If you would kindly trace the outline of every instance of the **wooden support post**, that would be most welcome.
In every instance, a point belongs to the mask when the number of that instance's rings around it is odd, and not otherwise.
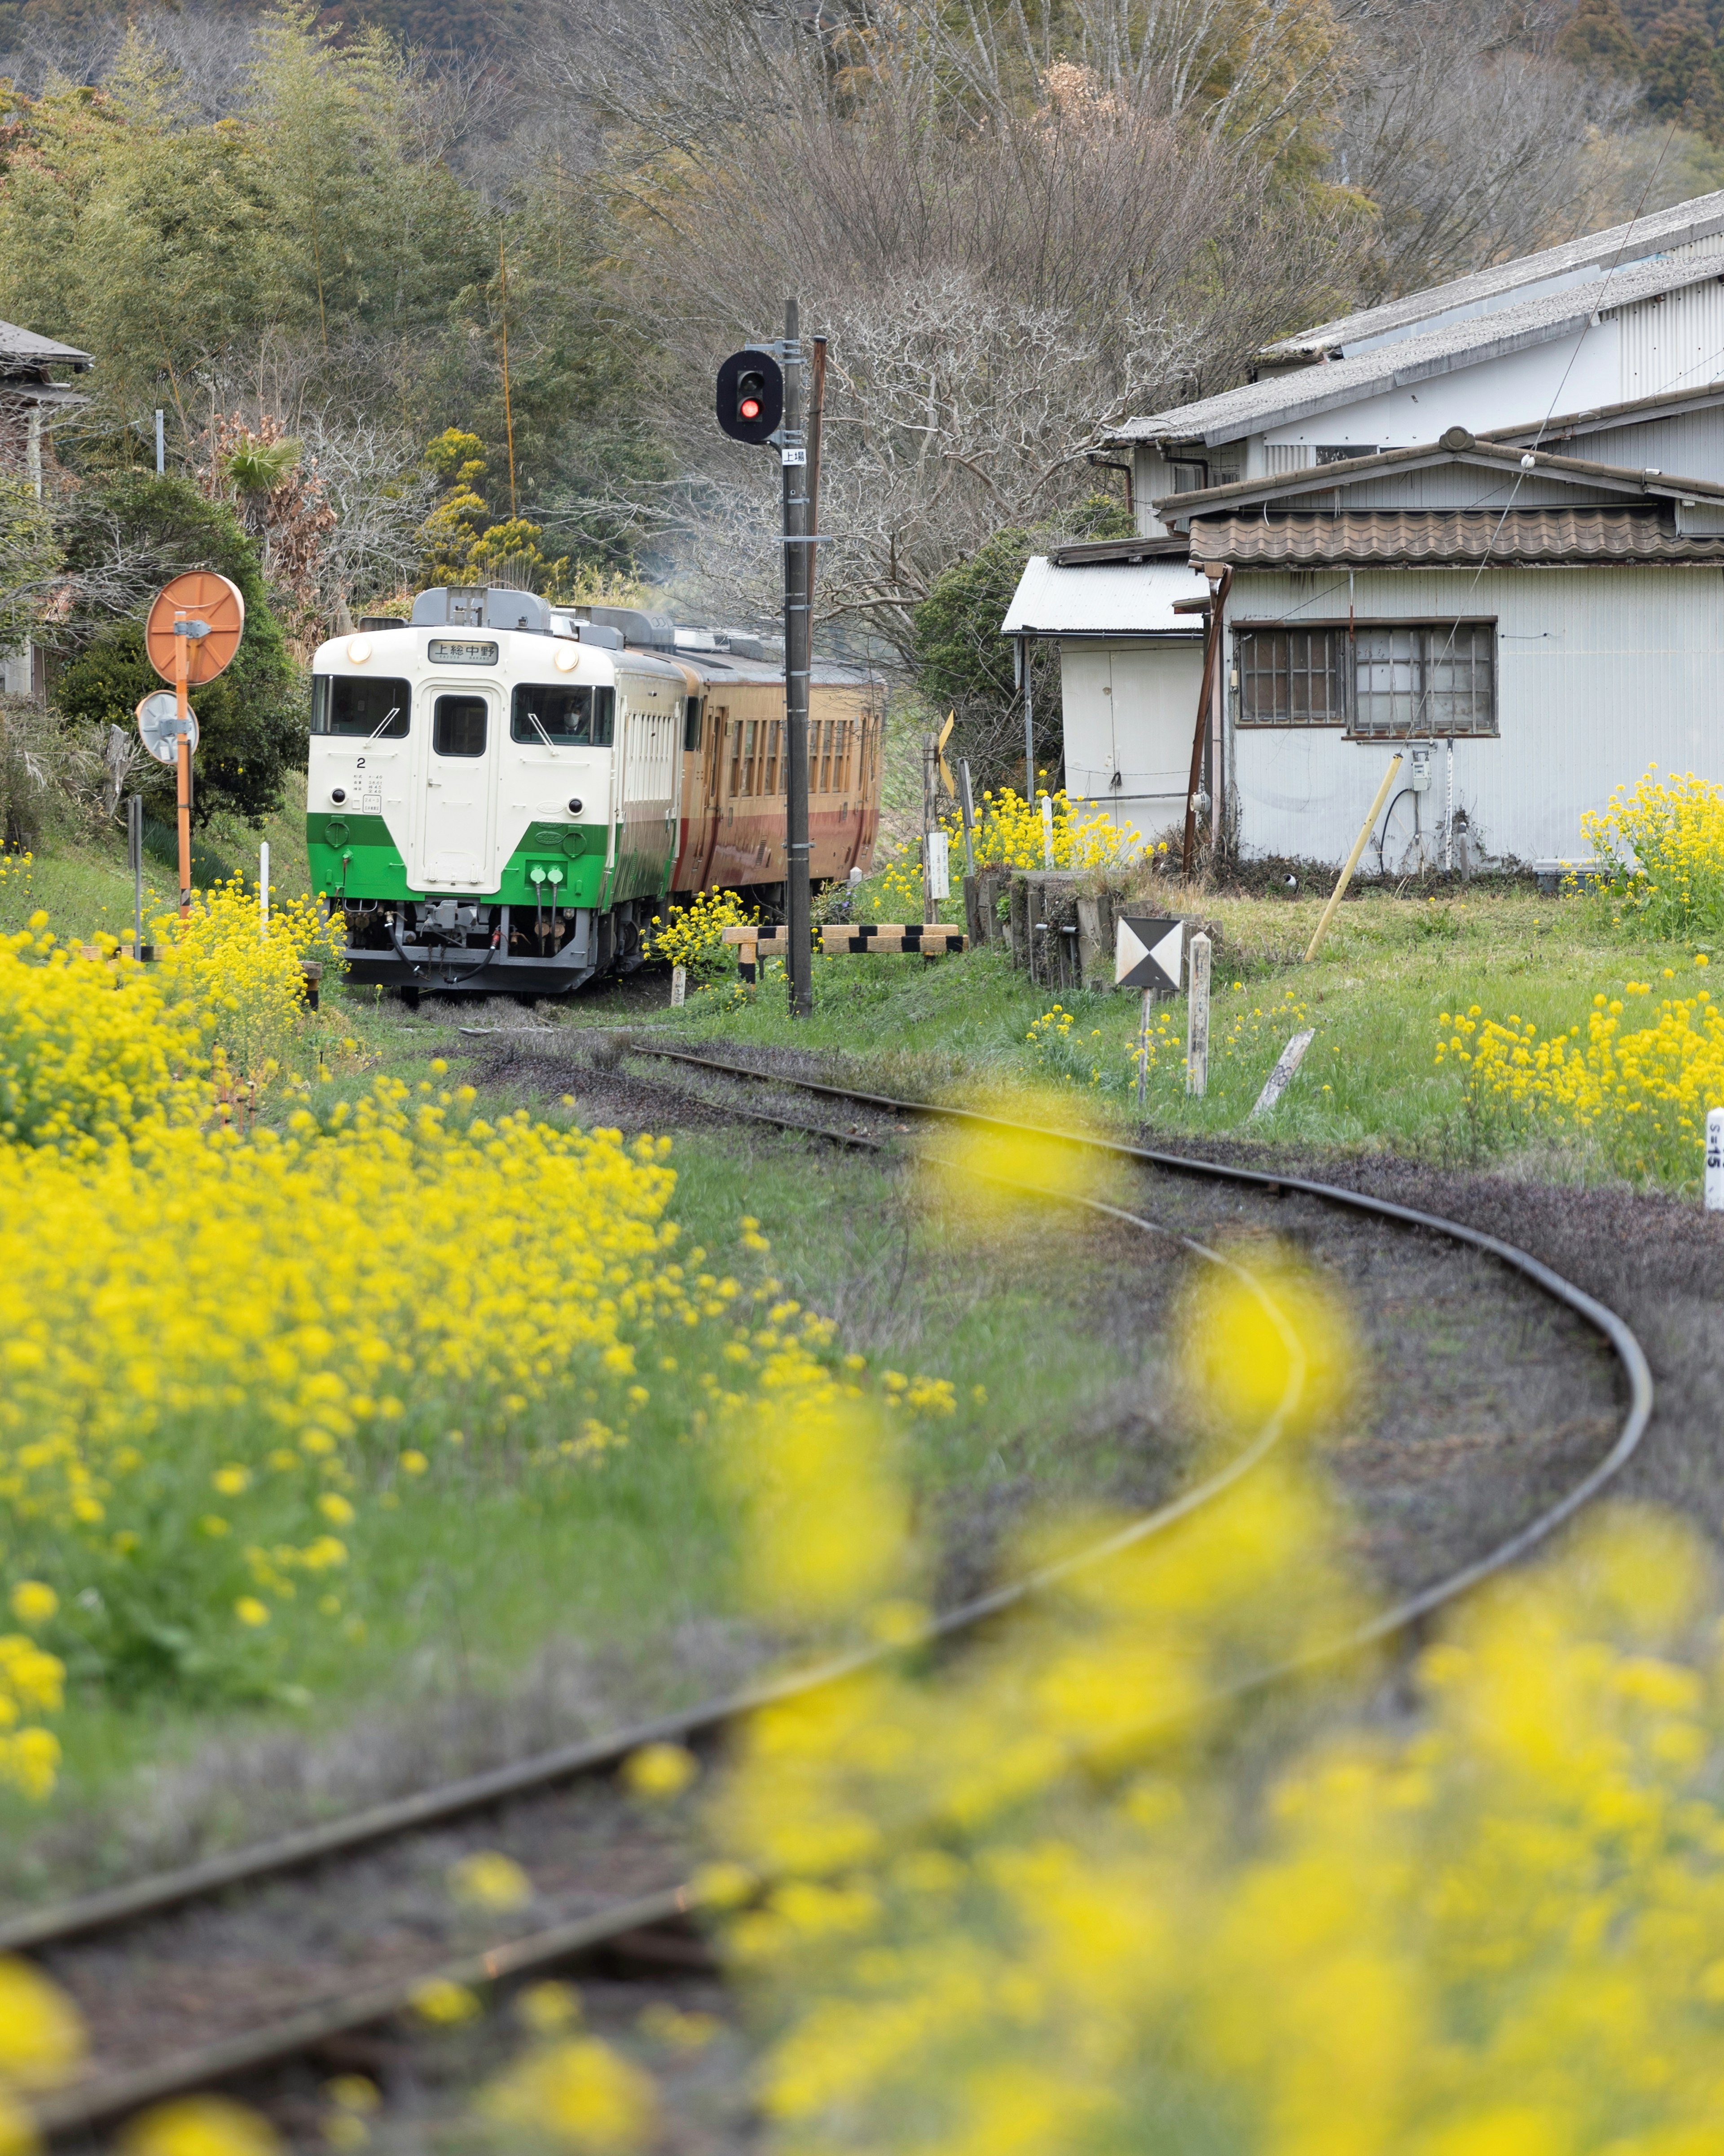
[[[1304,963],[1311,963],[1325,937],[1391,788],[1399,772],[1403,760],[1402,753],[1397,751],[1390,764],[1306,952]]]
[[[1189,950],[1187,1058],[1187,1092],[1194,1098],[1206,1096],[1209,1037],[1211,941],[1208,936],[1200,932],[1192,937]]]

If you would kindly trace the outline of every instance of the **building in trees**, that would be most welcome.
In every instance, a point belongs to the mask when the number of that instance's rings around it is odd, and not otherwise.
[[[44,494],[44,459],[50,454],[44,436],[44,424],[55,410],[85,401],[76,391],[54,378],[56,372],[83,373],[93,364],[90,354],[8,322],[0,322],[0,475],[15,485],[20,482],[39,501]],[[8,694],[41,696],[45,690],[44,654],[27,639],[3,657],[3,685]]]
[[[1221,828],[1246,855],[1344,856],[1374,795],[1392,747],[1408,756],[1398,793],[1373,833],[1366,866],[1388,873],[1489,858],[1556,861],[1584,854],[1581,817],[1654,762],[1724,782],[1716,682],[1724,616],[1724,193],[1301,332],[1265,350],[1255,382],[1125,423],[1112,433],[1134,455],[1139,530],[1147,546],[1179,541],[1216,597],[1209,705],[1141,702],[1117,760],[1144,769],[1180,769],[1201,725],[1205,787],[1221,803]],[[1134,621],[1111,600],[1113,645],[1152,659],[1163,636],[1167,561],[1106,572],[1138,578]],[[1062,643],[1068,767],[1110,689],[1075,639]]]

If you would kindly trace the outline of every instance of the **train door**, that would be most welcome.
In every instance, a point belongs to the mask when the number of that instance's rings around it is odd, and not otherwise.
[[[406,866],[409,887],[423,892],[495,890],[500,877],[495,859],[495,773],[500,716],[498,693],[494,686],[469,680],[433,683],[422,693],[430,722],[420,731],[422,782]]]
[[[704,888],[709,884],[720,830],[723,791],[723,769],[726,742],[729,729],[728,707],[708,699],[704,721],[704,787],[705,845],[699,865],[699,886]]]

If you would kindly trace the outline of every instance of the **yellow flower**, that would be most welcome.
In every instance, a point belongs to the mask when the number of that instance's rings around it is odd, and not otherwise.
[[[412,1994],[411,2004],[421,2018],[434,2025],[454,2026],[477,2017],[483,2010],[478,1997],[467,1987],[446,1979],[431,1979],[418,1986]]]
[[[239,1599],[234,1604],[234,1613],[241,1623],[249,1628],[260,1628],[270,1622],[270,1613],[268,1606],[254,1597],[246,1596]]]
[[[477,2107],[482,2118],[531,2133],[559,2147],[597,2156],[615,2156],[642,2147],[655,2130],[656,2104],[650,2081],[608,2046],[591,2037],[574,2037],[546,2045],[492,2082],[481,2094]]]
[[[270,2124],[257,2113],[223,2097],[204,2096],[177,2100],[147,2111],[128,2125],[120,2142],[126,2156],[278,2156],[282,2145]]]
[[[12,1593],[10,1604],[13,1614],[22,1622],[33,1627],[46,1623],[54,1616],[59,1608],[59,1597],[52,1588],[39,1581],[28,1580],[19,1584]]]
[[[532,1900],[534,1889],[526,1873],[516,1861],[499,1851],[470,1852],[451,1866],[448,1875],[449,1890],[456,1900],[487,1911],[505,1912],[524,1907]]]
[[[660,1742],[644,1745],[629,1755],[621,1769],[625,1784],[637,1795],[656,1799],[671,1798],[680,1794],[698,1776],[699,1763],[687,1748],[674,1743]]]

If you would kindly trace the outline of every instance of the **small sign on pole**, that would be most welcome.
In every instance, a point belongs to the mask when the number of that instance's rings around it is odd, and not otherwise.
[[[1724,1108],[1710,1109],[1706,1116],[1704,1197],[1705,1209],[1710,1212],[1724,1211]]]
[[[1190,949],[1187,1055],[1187,1091],[1197,1099],[1206,1096],[1209,1037],[1211,941],[1206,934],[1199,933],[1193,937]]]
[[[244,595],[226,577],[199,569],[173,578],[157,595],[146,618],[145,638],[147,655],[160,676],[173,686],[181,916],[190,914],[192,754],[194,745],[187,689],[213,680],[226,668],[238,649],[244,629],[245,612]]]
[[[1116,923],[1115,986],[1174,996],[1179,992],[1182,979],[1184,921],[1180,917],[1118,916]]]
[[[946,900],[950,895],[950,865],[949,836],[944,829],[931,829],[926,834],[928,896],[934,902]]]
[[[969,764],[966,759],[960,759],[959,769],[961,788],[960,799],[967,875],[975,875],[973,839],[975,819],[973,793]]]

